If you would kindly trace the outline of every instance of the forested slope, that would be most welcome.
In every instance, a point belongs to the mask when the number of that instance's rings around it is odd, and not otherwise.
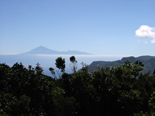
[[[133,63],[138,60],[139,61],[143,62],[144,66],[144,70],[140,71],[144,74],[148,72],[152,72],[151,73],[155,70],[155,56],[142,56],[136,57],[130,56],[132,57],[125,57],[120,60],[114,61],[109,62],[111,61],[96,61],[92,62],[89,66],[89,70],[87,71],[92,72],[95,70],[98,70],[98,64],[99,66],[104,68],[114,66],[114,67],[123,65],[126,61],[129,61]]]

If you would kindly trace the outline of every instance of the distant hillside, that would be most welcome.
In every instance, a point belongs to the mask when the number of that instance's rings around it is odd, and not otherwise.
[[[39,47],[38,47],[28,52],[24,53],[25,54],[48,54],[59,55],[57,54],[66,55],[90,55],[90,53],[83,52],[77,51],[70,51],[72,50],[66,51],[58,51],[52,50],[42,46],[41,46]]]
[[[87,71],[92,72],[95,70],[99,70],[98,69],[97,65],[99,65],[101,69],[101,67],[105,68],[108,67],[112,67],[112,66],[116,67],[120,65],[122,65],[127,61],[129,61],[133,63],[138,60],[142,62],[144,64],[144,68],[146,68],[141,72],[143,73],[147,73],[149,71],[153,72],[155,69],[155,56],[142,56],[136,57],[130,56],[132,57],[125,57],[120,60],[114,61],[109,62],[111,61],[95,61],[90,64],[88,68],[89,70]]]

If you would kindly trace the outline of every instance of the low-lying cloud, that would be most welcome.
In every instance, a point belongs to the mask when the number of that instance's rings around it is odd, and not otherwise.
[[[154,27],[150,27],[146,25],[142,25],[142,27],[141,25],[139,29],[135,31],[136,35],[136,36],[141,37],[145,38],[143,37],[150,37],[154,39],[150,42],[153,43],[155,43],[155,28]]]

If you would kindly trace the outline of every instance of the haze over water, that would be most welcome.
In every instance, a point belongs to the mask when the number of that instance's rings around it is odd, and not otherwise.
[[[20,63],[20,62],[25,66],[23,67],[28,68],[28,65],[32,65],[32,67],[35,67],[38,62],[43,69],[44,70],[44,74],[51,76],[49,69],[48,71],[49,67],[52,67],[57,70],[57,68],[55,66],[55,60],[59,57],[61,57],[65,59],[65,62],[66,66],[65,70],[67,73],[71,73],[72,72],[71,67],[70,68],[71,63],[69,59],[72,55],[56,55],[42,54],[39,54],[35,55],[8,55],[4,56],[6,55],[1,56],[0,63],[5,63],[10,66],[11,66],[17,62]],[[77,61],[77,70],[79,70],[82,66],[82,62],[86,64],[86,65],[90,65],[93,61],[112,61],[119,60],[123,57],[127,57],[125,56],[121,56],[121,55],[116,56],[110,55],[74,55]]]

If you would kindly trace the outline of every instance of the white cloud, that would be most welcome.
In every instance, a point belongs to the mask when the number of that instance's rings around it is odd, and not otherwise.
[[[141,25],[139,29],[135,31],[136,35],[136,36],[141,37],[145,38],[143,37],[150,37],[154,39],[150,42],[153,43],[155,43],[155,28],[154,27],[150,27],[146,25],[142,25],[142,27]]]

